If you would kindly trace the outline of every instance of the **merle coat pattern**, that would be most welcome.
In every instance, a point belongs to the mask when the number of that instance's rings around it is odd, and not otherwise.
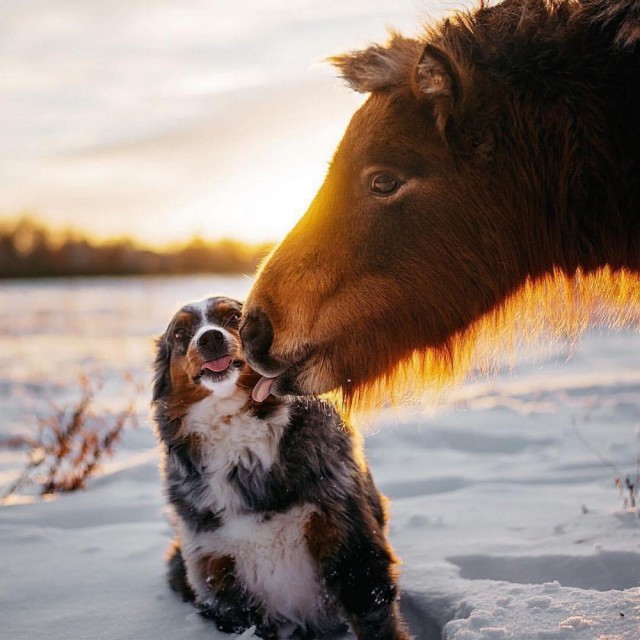
[[[240,632],[255,624],[262,638],[323,635],[338,630],[346,619],[361,640],[402,640],[409,638],[399,614],[394,555],[385,536],[386,517],[383,500],[373,482],[357,438],[332,405],[317,398],[271,397],[259,404],[251,400],[251,390],[260,377],[245,365],[237,329],[241,303],[219,296],[182,307],[157,343],[156,373],[153,397],[158,433],[164,452],[164,473],[167,496],[176,518],[177,537],[169,554],[169,585],[226,632]]]

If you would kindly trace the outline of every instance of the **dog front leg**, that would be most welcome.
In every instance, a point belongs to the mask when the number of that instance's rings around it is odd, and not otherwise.
[[[364,539],[353,545],[349,545],[349,551],[338,560],[333,571],[335,590],[339,600],[346,613],[358,640],[411,640],[400,613],[398,603],[398,593],[395,581],[392,554],[382,543]]]
[[[196,590],[196,606],[202,616],[213,621],[220,631],[227,633],[240,633],[255,625],[258,633],[265,640],[275,640],[277,636],[275,627],[265,621],[262,610],[252,602],[250,597],[236,576],[234,559],[230,556],[210,554],[200,556],[194,563],[188,563],[191,580]]]

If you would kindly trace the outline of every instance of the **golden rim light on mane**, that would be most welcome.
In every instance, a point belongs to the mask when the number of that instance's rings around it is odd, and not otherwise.
[[[524,348],[540,347],[542,342],[563,344],[575,342],[585,330],[596,327],[625,328],[640,328],[640,275],[624,269],[614,271],[607,266],[587,274],[580,270],[570,276],[558,270],[536,280],[528,279],[522,287],[498,306],[462,331],[455,334],[441,347],[418,351],[378,379],[352,390],[337,393],[337,399],[353,415],[377,409],[385,402],[396,405],[426,400],[438,403],[449,388],[466,380],[486,377],[506,366],[513,366],[517,356]]]

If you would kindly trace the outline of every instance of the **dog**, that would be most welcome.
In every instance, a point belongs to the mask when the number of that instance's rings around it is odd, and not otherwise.
[[[168,555],[169,586],[225,632],[241,633],[253,626],[262,639],[318,637],[345,631],[347,620],[359,640],[406,640],[410,637],[398,610],[397,561],[386,536],[386,501],[376,488],[365,459],[359,438],[329,402],[313,397],[265,397],[264,392],[251,394],[261,377],[246,364],[238,331],[242,302],[226,297],[212,297],[181,307],[157,342],[153,391],[154,415],[164,457],[163,473],[167,498],[175,517],[176,536]]]

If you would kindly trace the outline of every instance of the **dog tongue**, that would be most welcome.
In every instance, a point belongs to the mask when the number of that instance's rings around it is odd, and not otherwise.
[[[273,378],[262,377],[255,386],[252,392],[252,397],[254,401],[260,403],[266,400],[271,393],[271,388],[274,381]]]
[[[214,372],[221,372],[226,370],[230,365],[232,361],[232,357],[228,355],[217,359],[209,361],[203,363],[201,369],[205,369]]]

